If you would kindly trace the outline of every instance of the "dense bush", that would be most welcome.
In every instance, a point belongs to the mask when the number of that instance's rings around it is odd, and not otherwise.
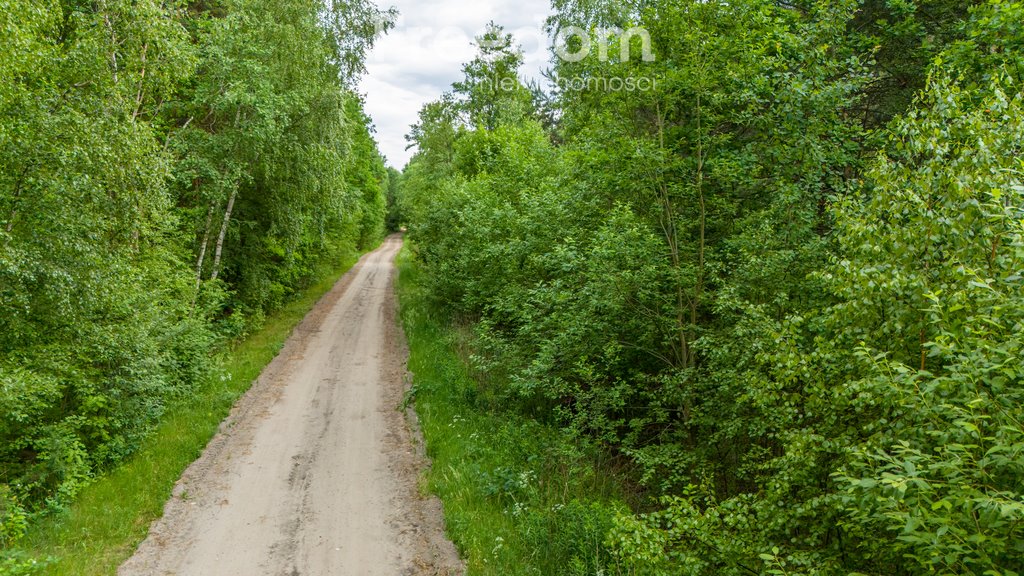
[[[482,67],[501,77],[517,59],[513,46],[493,54],[501,30],[490,31],[485,50],[447,97],[424,108],[412,135],[420,150],[405,171],[400,199],[436,304],[476,324],[476,367],[510,404],[633,461],[648,504],[618,517],[603,543],[607,567],[631,574],[1016,574],[1024,571],[1020,356],[1022,318],[1021,3],[1005,1],[982,3],[854,1],[780,3],[748,0],[736,2],[557,2],[551,26],[643,26],[651,32],[656,61],[591,58],[554,64],[560,78],[651,77],[659,81],[652,91],[563,90],[557,94],[554,132],[546,131],[544,111],[523,111],[519,92],[488,91]]]
[[[358,20],[378,15],[372,5],[360,1],[340,4],[311,1],[226,0],[211,2],[1,0],[0,19],[0,550],[5,550],[20,537],[27,515],[64,506],[91,477],[129,456],[172,401],[186,401],[195,384],[210,375],[211,353],[224,340],[242,334],[316,275],[323,262],[374,244],[383,234],[385,172],[359,99],[348,87],[372,38]],[[16,572],[25,561],[10,557],[0,570]]]

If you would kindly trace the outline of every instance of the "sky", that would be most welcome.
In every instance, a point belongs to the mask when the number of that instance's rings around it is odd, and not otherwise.
[[[471,42],[492,20],[512,33],[524,51],[525,63],[521,75],[525,79],[539,79],[541,70],[549,66],[548,40],[543,33],[543,24],[550,11],[549,0],[379,0],[382,7],[394,6],[400,11],[395,28],[377,42],[368,58],[367,72],[360,81],[359,89],[366,97],[366,110],[373,120],[380,149],[390,165],[401,170],[415,150],[407,150],[405,137],[423,104],[437,99],[462,77],[461,66],[475,56],[476,49]]]

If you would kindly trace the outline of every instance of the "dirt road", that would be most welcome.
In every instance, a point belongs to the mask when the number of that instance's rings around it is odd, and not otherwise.
[[[201,457],[187,469],[166,506],[163,518],[156,522],[134,556],[119,568],[119,576],[307,576],[459,574],[463,571],[453,546],[444,537],[439,503],[418,494],[417,478],[425,463],[417,447],[418,435],[399,408],[404,391],[406,348],[396,317],[393,260],[402,243],[397,235],[363,258],[316,306],[290,337],[279,356],[266,368],[251,390],[239,401]]]

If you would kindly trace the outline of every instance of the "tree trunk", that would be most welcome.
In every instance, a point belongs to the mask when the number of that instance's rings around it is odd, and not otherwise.
[[[696,187],[698,195],[700,215],[699,222],[698,269],[697,283],[694,290],[694,296],[691,301],[691,325],[697,325],[697,310],[703,293],[705,280],[706,224],[706,205],[703,187],[705,160],[705,153],[703,144],[701,95],[699,92],[696,97],[697,115],[697,162]]]
[[[227,231],[238,189],[236,185],[229,198],[221,228],[219,234],[216,246],[212,271],[210,280],[216,280],[219,274],[219,270],[222,254],[223,244]]]
[[[208,245],[210,234],[214,209],[214,205],[212,203],[208,209],[203,239],[199,251],[196,267],[196,290],[198,291],[201,283],[202,269]]]
[[[133,121],[137,119],[142,110],[145,92],[146,62],[146,57],[148,49],[148,43],[143,45],[141,53],[141,62],[142,66],[136,98],[136,105],[132,117]]]
[[[12,232],[19,212],[18,207],[18,201],[21,195],[22,187],[24,181],[30,169],[31,165],[26,165],[22,171],[18,179],[15,184],[14,190],[12,194],[12,203],[14,204],[7,223],[5,229],[8,234]]]
[[[102,2],[100,6],[103,12],[103,20],[110,34],[111,50],[110,57],[114,83],[118,84],[118,72],[117,49],[118,42],[114,27],[110,19],[107,7],[106,2]]]
[[[184,125],[177,129],[173,129],[168,131],[163,147],[163,151],[167,152],[171,138],[179,131],[184,131],[191,123],[194,119],[194,116],[190,116],[187,120]]]
[[[669,249],[672,267],[676,274],[674,282],[676,290],[676,334],[678,341],[677,345],[673,346],[676,359],[676,366],[680,368],[690,367],[691,361],[691,354],[685,314],[688,300],[692,305],[692,301],[685,293],[680,281],[680,273],[682,262],[679,245],[678,231],[675,224],[674,208],[668,188],[662,178],[657,185],[658,196],[662,204],[661,226],[664,237]],[[659,147],[661,151],[665,152],[664,119],[659,103],[656,108]]]

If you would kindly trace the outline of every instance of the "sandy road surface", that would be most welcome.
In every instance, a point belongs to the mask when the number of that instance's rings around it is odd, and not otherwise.
[[[418,436],[398,408],[403,394],[406,356],[404,340],[396,320],[393,288],[394,258],[402,243],[396,235],[361,260],[314,308],[292,335],[280,353],[236,406],[200,459],[187,469],[167,504],[163,518],[153,524],[146,540],[117,573],[121,576],[307,576],[461,574],[462,569],[453,546],[444,537],[439,503],[419,496],[415,482],[424,463],[417,446]]]

